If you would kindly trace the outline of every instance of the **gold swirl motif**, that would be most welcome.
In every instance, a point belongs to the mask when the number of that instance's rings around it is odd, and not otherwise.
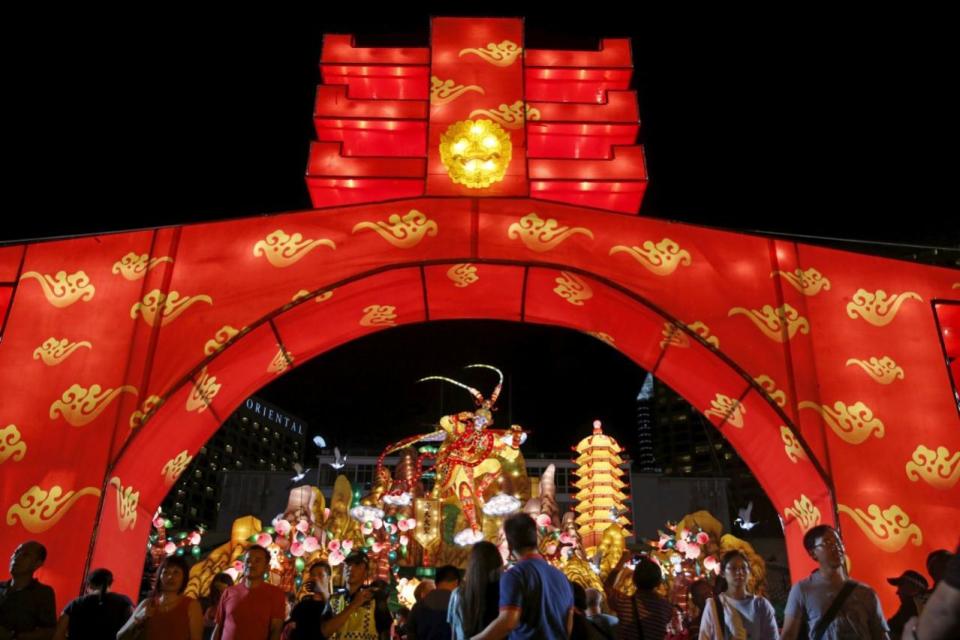
[[[791,429],[785,425],[781,425],[780,429],[782,441],[784,442],[786,454],[792,463],[797,463],[800,459],[807,460],[808,458],[806,453],[799,443],[795,435]]]
[[[811,296],[818,294],[822,290],[831,290],[831,284],[829,279],[825,277],[815,268],[811,268],[804,270],[798,268],[793,272],[775,271],[771,272],[770,277],[780,276],[788,282],[798,291],[804,295]]]
[[[55,337],[50,337],[39,347],[34,350],[33,355],[34,360],[41,359],[48,366],[56,366],[65,360],[78,349],[82,347],[92,349],[92,344],[87,341],[81,341],[74,343],[70,343],[66,337],[58,341]]]
[[[188,450],[183,450],[173,458],[167,461],[161,471],[164,481],[168,485],[173,485],[194,458],[188,454]]]
[[[396,307],[389,305],[371,305],[363,309],[365,314],[359,322],[360,326],[395,326],[394,320],[397,318]]]
[[[947,447],[939,446],[935,451],[919,444],[912,454],[912,459],[905,464],[906,476],[913,482],[923,479],[926,483],[935,488],[944,490],[953,488],[960,479],[960,450],[951,455]]]
[[[204,355],[211,355],[223,349],[230,340],[244,331],[245,329],[238,330],[229,325],[224,325],[216,333],[213,339],[207,341],[204,348]]]
[[[610,256],[620,253],[627,253],[651,272],[659,276],[668,276],[675,272],[679,266],[689,266],[692,260],[688,251],[682,248],[674,241],[669,238],[664,238],[659,242],[648,241],[644,242],[642,248],[637,246],[630,247],[625,245],[618,245],[611,248],[609,252]]]
[[[663,340],[660,343],[661,350],[668,345],[681,348],[688,348],[690,344],[689,338],[686,333],[680,330],[678,326],[668,321],[664,323],[664,327],[662,331]],[[710,335],[710,329],[706,324],[700,321],[695,322],[685,325],[699,336],[706,342],[715,348],[719,348],[720,342],[717,336]]]
[[[484,94],[484,89],[477,85],[457,85],[453,79],[442,80],[436,76],[431,76],[431,86],[430,103],[434,106],[442,106],[454,101],[467,92],[472,91]]]
[[[911,299],[923,302],[922,298],[915,292],[909,291],[899,294],[888,295],[884,290],[877,290],[874,294],[862,289],[858,290],[846,307],[847,314],[851,319],[862,318],[871,324],[878,327],[886,326],[894,319],[903,303]]]
[[[560,276],[555,279],[556,286],[553,290],[556,294],[571,304],[578,306],[583,306],[584,301],[593,297],[593,293],[591,287],[585,282],[572,273],[565,271],[561,271]]]
[[[159,264],[166,262],[173,263],[173,259],[167,256],[150,259],[148,254],[143,254],[139,255],[134,252],[130,252],[114,263],[111,272],[115,275],[119,274],[129,281],[135,281],[144,277],[148,271],[154,268]]]
[[[393,246],[404,249],[412,248],[421,242],[425,236],[436,236],[438,232],[438,224],[419,211],[413,209],[402,217],[398,214],[391,214],[386,222],[381,221],[375,222],[365,221],[357,223],[352,230],[354,234],[363,229],[370,229],[374,231]]]
[[[841,439],[850,444],[860,444],[875,433],[878,439],[883,438],[885,428],[884,424],[879,418],[875,418],[871,409],[862,402],[857,402],[849,407],[843,402],[835,402],[832,409],[825,405],[821,406],[814,402],[805,401],[798,404],[799,409],[812,409],[820,413],[822,418]]]
[[[0,465],[10,459],[14,462],[22,460],[25,455],[27,449],[27,445],[21,438],[21,434],[15,424],[10,424],[0,430]]]
[[[958,283],[953,283],[951,287],[953,289],[960,289],[960,282],[956,282]]]
[[[201,413],[206,410],[221,388],[223,384],[217,384],[217,377],[209,375],[205,366],[201,371],[200,380],[196,382],[187,399],[186,404],[187,411],[194,411]]]
[[[910,541],[915,546],[920,546],[923,541],[922,529],[915,523],[911,523],[910,518],[898,505],[894,504],[887,509],[883,509],[875,504],[869,505],[866,512],[858,508],[852,508],[846,505],[837,504],[838,513],[844,513],[851,517],[873,544],[882,550],[891,553],[898,552]]]
[[[161,327],[165,326],[172,322],[191,306],[196,303],[203,302],[213,305],[212,297],[204,294],[182,297],[178,291],[171,291],[167,295],[158,289],[154,289],[143,297],[141,302],[134,303],[130,311],[130,317],[136,319],[139,312],[150,327],[154,327],[159,313]]]
[[[775,309],[770,305],[764,305],[761,310],[751,310],[741,307],[733,307],[728,313],[728,317],[740,314],[744,315],[754,323],[766,337],[777,342],[784,342],[784,337],[783,333],[785,328],[787,334],[786,339],[790,340],[794,338],[798,331],[802,334],[808,334],[810,327],[808,320],[799,314],[799,312],[787,303]]]
[[[81,270],[68,276],[65,271],[60,271],[54,276],[31,271],[25,273],[20,277],[20,281],[27,279],[34,279],[39,282],[45,297],[49,303],[58,308],[65,308],[80,300],[87,302],[95,296],[95,288],[91,283],[89,277]]]
[[[794,501],[793,507],[785,507],[784,512],[785,518],[795,518],[804,533],[821,522],[821,514],[819,510],[805,494],[801,494],[800,498]]]
[[[119,477],[112,477],[108,483],[117,489],[117,508],[118,524],[121,532],[135,527],[137,518],[137,509],[140,493],[139,491],[134,492],[132,486],[123,487]]]
[[[704,341],[718,349],[720,345],[718,336],[710,335],[710,329],[706,324],[700,321],[696,321],[686,326],[699,336],[704,339]]]
[[[270,373],[280,374],[288,369],[294,360],[293,354],[289,354],[282,348],[278,350],[278,351],[267,368],[267,372]]]
[[[287,234],[280,228],[271,233],[263,240],[256,242],[253,247],[253,256],[258,257],[263,255],[272,266],[279,268],[289,267],[299,261],[315,248],[319,246],[326,246],[336,250],[336,244],[331,240],[323,238],[318,240],[304,239],[300,233]]]
[[[776,382],[769,376],[765,375],[761,375],[754,379],[771,399],[775,401],[778,406],[783,407],[786,405],[786,395],[784,391],[776,389]]]
[[[132,429],[142,426],[143,423],[154,410],[161,405],[163,401],[161,397],[156,395],[150,395],[143,403],[141,409],[133,412],[129,419],[129,427]]]
[[[477,116],[483,116],[492,120],[504,127],[510,129],[518,129],[522,128],[526,120],[540,120],[541,116],[540,111],[527,105],[522,100],[518,100],[512,104],[501,103],[497,109],[476,109],[469,114],[469,118],[474,118]]]
[[[487,62],[496,66],[505,67],[512,65],[521,54],[523,50],[520,46],[509,40],[504,40],[499,43],[488,43],[485,48],[464,48],[459,53],[459,58],[472,53],[476,55]]]
[[[477,273],[477,267],[469,263],[454,264],[446,273],[447,277],[452,281],[457,288],[465,288],[479,280]]]
[[[64,392],[61,399],[53,402],[49,410],[49,417],[54,420],[62,415],[66,422],[75,427],[82,427],[95,420],[115,398],[124,392],[138,395],[137,389],[130,385],[125,385],[115,389],[106,389],[101,394],[101,387],[96,384],[91,385],[89,389],[84,388],[77,384],[74,384]]]
[[[704,411],[704,415],[715,417],[738,428],[743,428],[744,424],[743,415],[748,411],[740,402],[720,393],[717,393],[715,399],[711,401],[711,408]]]
[[[581,234],[593,239],[593,234],[590,229],[583,227],[577,227],[559,226],[559,222],[552,218],[542,219],[535,213],[530,213],[508,227],[507,236],[511,239],[520,239],[527,248],[540,253],[550,251],[570,237],[577,234]]]
[[[663,338],[659,343],[661,350],[669,346],[681,348],[689,348],[690,344],[689,338],[686,333],[679,329],[679,327],[673,323],[666,321],[662,333]]]
[[[607,333],[599,331],[589,331],[588,334],[604,342],[613,347],[615,347],[615,339]]]
[[[31,533],[37,534],[42,533],[53,527],[80,498],[87,495],[99,497],[101,493],[100,489],[95,487],[86,487],[77,491],[70,490],[65,494],[60,486],[52,486],[49,491],[44,490],[35,484],[21,496],[19,503],[11,506],[7,511],[6,520],[7,525],[13,526],[19,519],[24,529]]]
[[[904,379],[905,374],[902,368],[896,364],[894,360],[887,355],[879,359],[875,357],[871,357],[869,361],[851,358],[846,361],[846,366],[855,365],[859,366],[875,381],[881,384],[891,384],[897,379]]]

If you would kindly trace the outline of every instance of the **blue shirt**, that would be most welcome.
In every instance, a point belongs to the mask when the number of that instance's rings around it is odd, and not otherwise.
[[[520,620],[509,636],[510,640],[567,640],[566,626],[567,614],[573,606],[573,591],[568,579],[539,555],[534,555],[524,559],[503,573],[500,579],[500,592],[499,605],[500,609],[511,608],[520,609]]]

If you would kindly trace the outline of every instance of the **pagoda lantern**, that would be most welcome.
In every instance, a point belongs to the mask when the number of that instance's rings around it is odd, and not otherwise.
[[[575,461],[578,466],[575,472],[579,479],[572,485],[577,489],[575,510],[579,516],[575,519],[587,556],[593,556],[605,530],[615,522],[625,528],[631,524],[626,515],[625,503],[628,498],[624,491],[626,483],[622,478],[624,472],[622,468],[621,447],[615,439],[603,433],[601,422],[595,419],[592,434],[579,442],[575,448],[578,455]]]

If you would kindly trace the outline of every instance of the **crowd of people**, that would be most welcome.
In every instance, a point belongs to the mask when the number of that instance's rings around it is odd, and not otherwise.
[[[524,513],[506,518],[503,528],[514,564],[507,569],[498,548],[489,542],[478,542],[471,550],[465,574],[450,565],[436,568],[435,579],[417,586],[415,606],[390,614],[387,582],[370,579],[368,557],[361,551],[352,552],[344,561],[343,587],[333,589],[331,565],[321,560],[308,567],[304,598],[290,608],[284,591],[264,581],[271,554],[263,546],[249,546],[244,557],[244,575],[235,584],[227,573],[215,576],[208,595],[198,601],[184,595],[190,571],[183,558],[171,555],[160,564],[154,590],[135,607],[128,597],[109,591],[114,578],[108,569],[94,569],[87,577],[84,594],[68,603],[57,618],[53,589],[34,578],[46,559],[46,549],[35,540],[21,544],[10,558],[10,580],[0,582],[0,640],[97,639],[168,640],[475,640],[661,640],[795,639],[838,640],[847,638],[940,640],[960,637],[960,555],[942,549],[931,554],[926,565],[933,585],[918,571],[908,571],[888,581],[897,591],[901,606],[888,621],[874,589],[847,576],[844,545],[836,529],[823,525],[811,528],[804,537],[804,547],[819,567],[790,588],[782,628],[768,599],[750,592],[750,560],[735,549],[722,556],[716,587],[701,579],[690,586],[691,607],[685,613],[657,592],[662,582],[661,567],[647,557],[625,553],[606,581],[603,592],[573,583],[538,553],[536,522]]]

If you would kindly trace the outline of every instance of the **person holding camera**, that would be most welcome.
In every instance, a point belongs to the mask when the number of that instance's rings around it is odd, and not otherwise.
[[[309,595],[303,598],[292,610],[285,631],[284,638],[291,640],[320,640],[324,638],[321,629],[323,621],[331,618],[333,614],[329,606],[331,569],[327,561],[319,560],[310,565],[308,572],[309,579],[304,586]]]
[[[332,597],[330,603],[333,615],[322,622],[321,629],[323,636],[335,640],[377,640],[388,635],[393,622],[386,602],[387,598],[386,585],[381,581],[376,581],[369,586],[365,586],[368,577],[369,567],[367,555],[361,551],[354,551],[349,554],[344,562],[344,578],[346,588]]]

